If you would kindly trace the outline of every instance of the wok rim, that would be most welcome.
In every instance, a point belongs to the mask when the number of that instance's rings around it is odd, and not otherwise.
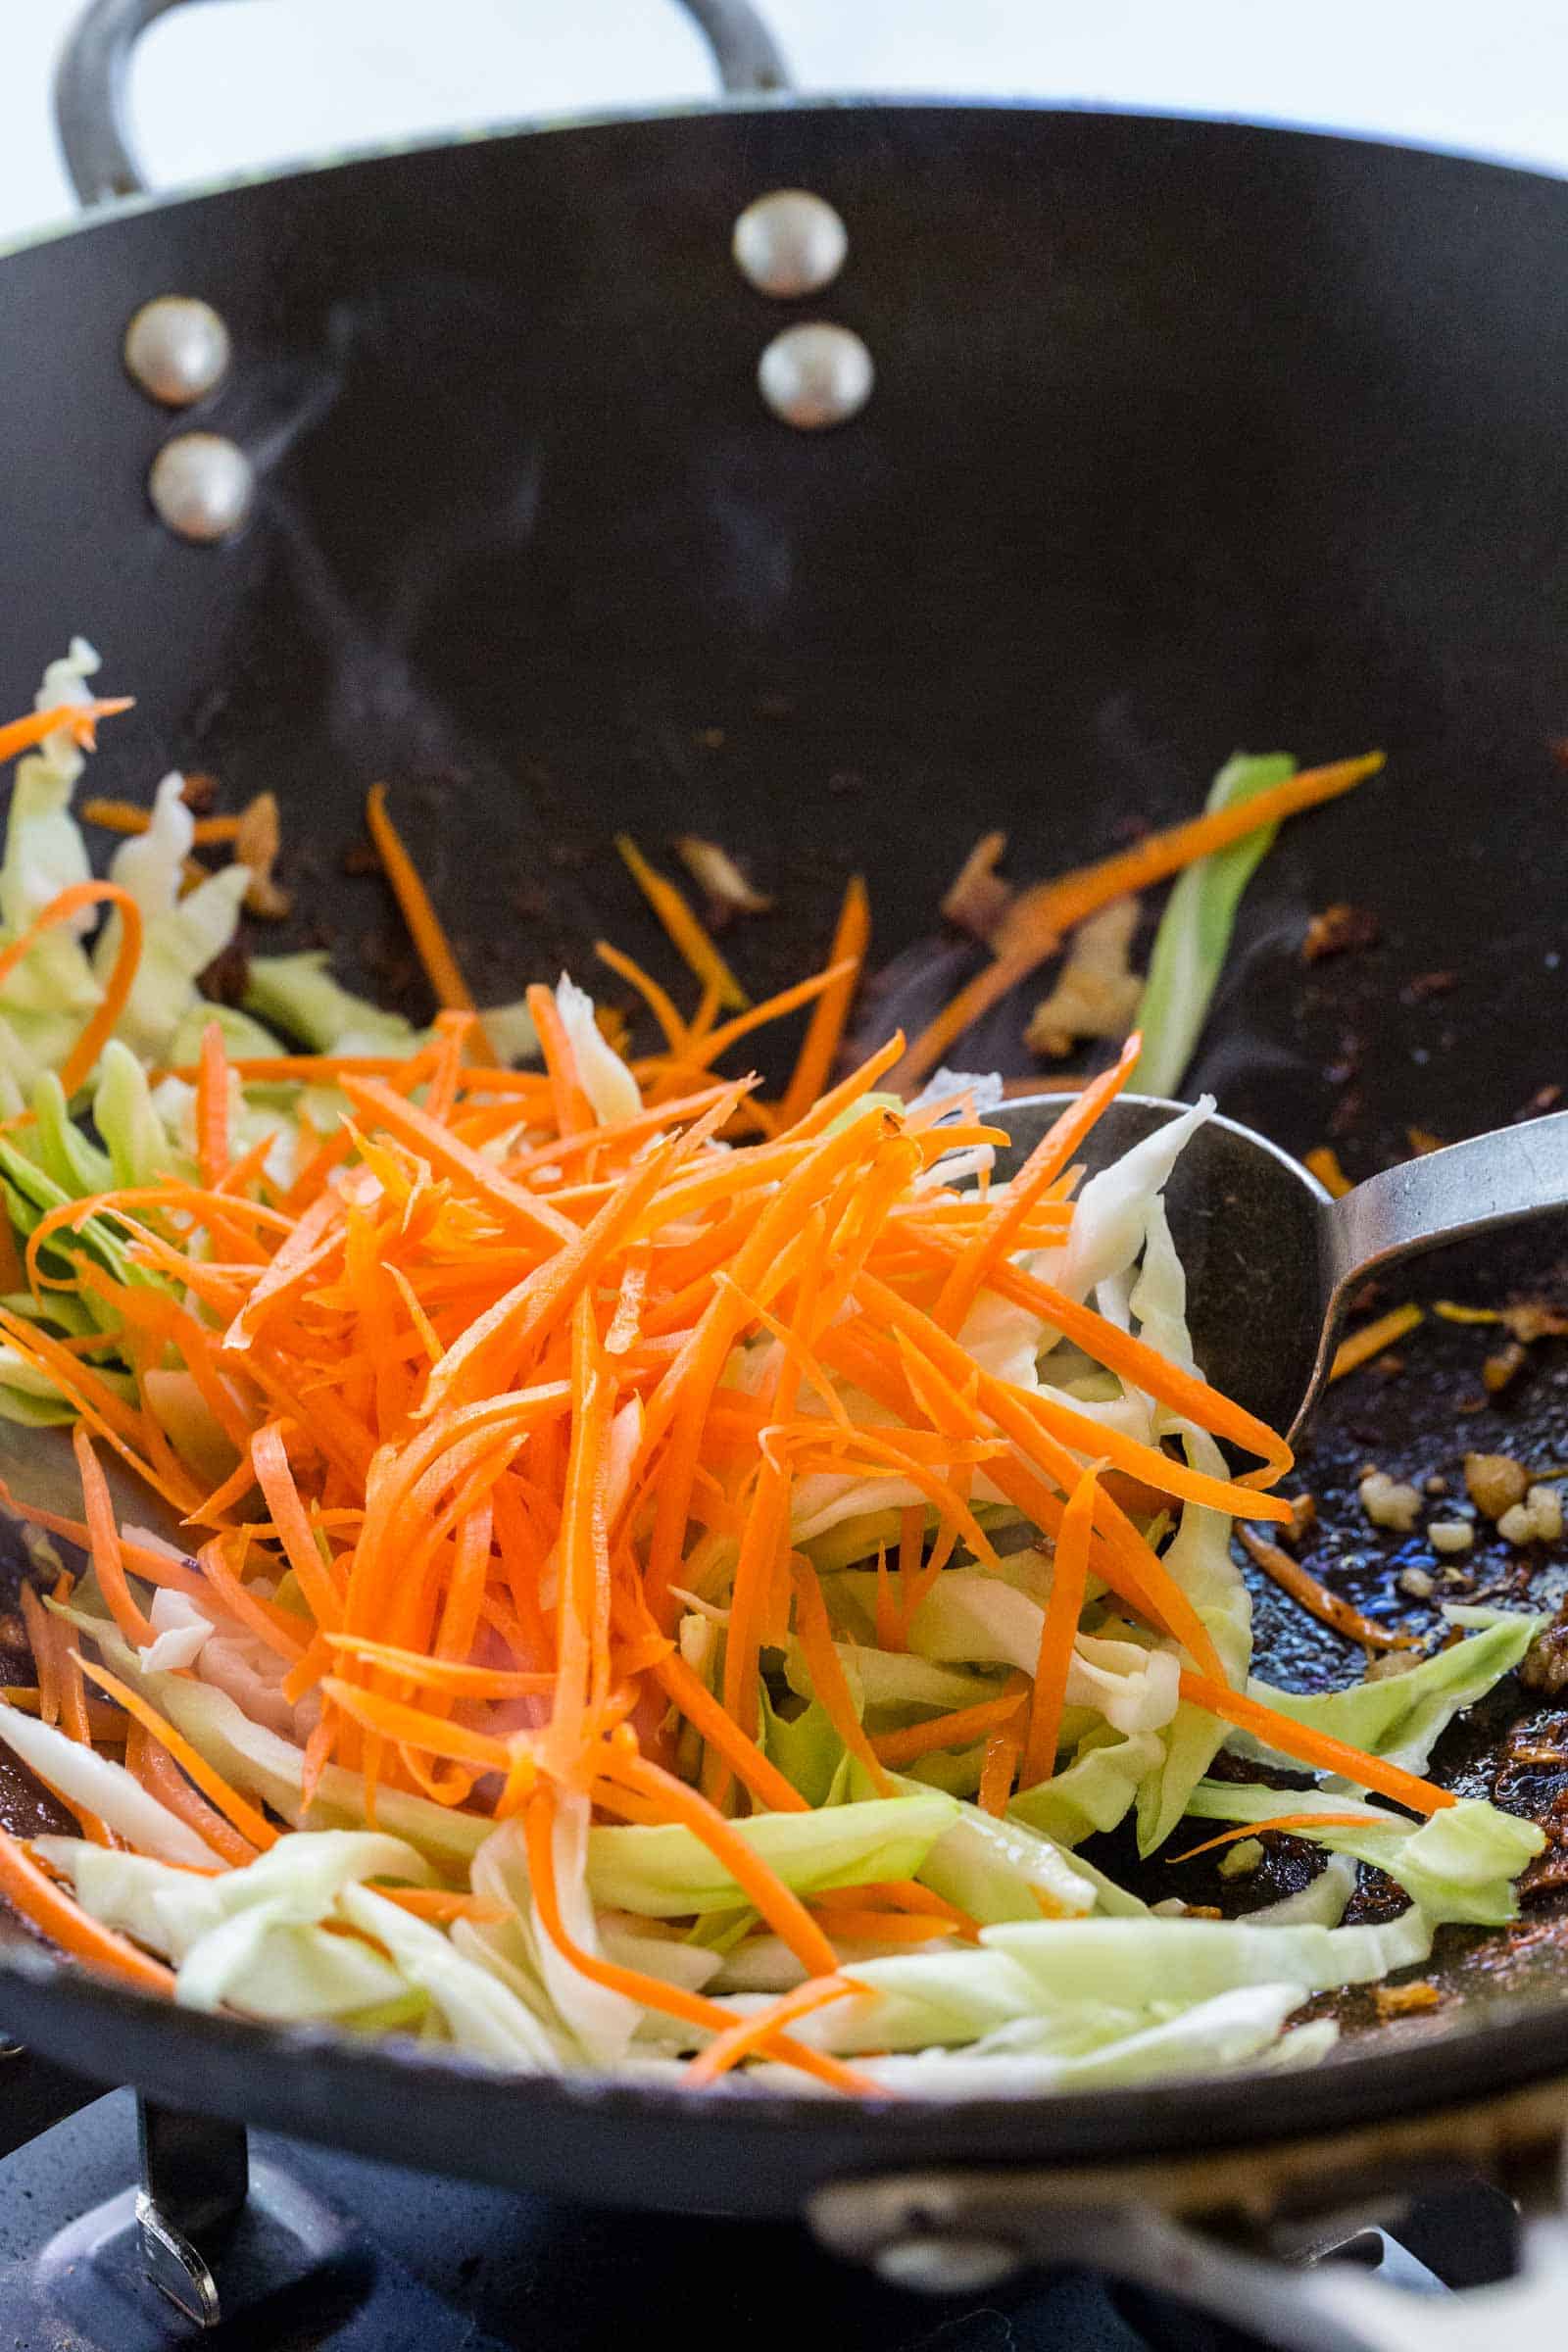
[[[1568,164],[1556,172],[1536,159],[1425,140],[1396,138],[1379,131],[1269,116],[1127,104],[1114,106],[1093,99],[867,90],[841,92],[749,92],[548,117],[508,117],[473,125],[420,132],[321,155],[296,156],[177,186],[129,195],[27,230],[0,245],[0,268],[13,259],[117,222],[238,195],[251,188],[325,178],[338,172],[449,150],[739,116],[829,117],[850,113],[1037,117],[1194,127],[1349,147],[1454,163],[1550,185],[1568,185]]]

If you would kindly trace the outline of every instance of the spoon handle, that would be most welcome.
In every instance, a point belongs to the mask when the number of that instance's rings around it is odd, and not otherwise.
[[[1461,1142],[1378,1173],[1334,1202],[1326,1214],[1326,1286],[1331,1301],[1362,1276],[1422,1250],[1546,1211],[1568,1209],[1568,1114],[1567,1110]]]

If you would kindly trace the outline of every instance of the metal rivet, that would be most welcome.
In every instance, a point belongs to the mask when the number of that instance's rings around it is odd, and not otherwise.
[[[250,461],[232,441],[216,434],[195,432],[179,435],[166,443],[155,458],[148,478],[149,497],[159,516],[176,536],[198,543],[213,543],[231,535],[245,519],[254,497],[255,477]]]
[[[732,255],[742,274],[761,293],[784,300],[814,292],[831,282],[843,266],[848,250],[848,234],[842,218],[827,200],[802,189],[780,189],[757,199],[737,217],[732,235]]]
[[[231,356],[230,336],[221,318],[208,303],[191,297],[165,296],[147,303],[132,316],[123,342],[123,362],[133,381],[152,399],[171,408],[185,408],[210,393],[226,375]]]
[[[775,337],[761,353],[757,377],[763,399],[780,419],[802,430],[817,430],[843,422],[857,415],[868,400],[874,380],[873,363],[866,345],[856,332],[839,324],[818,321],[792,326]]]

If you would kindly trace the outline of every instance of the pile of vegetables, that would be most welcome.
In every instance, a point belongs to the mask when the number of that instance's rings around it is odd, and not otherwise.
[[[522,2072],[594,2068],[700,2086],[726,2076],[838,2094],[1018,2092],[1321,2056],[1334,2027],[1289,2022],[1308,1994],[1423,1960],[1444,1921],[1504,1922],[1541,1831],[1422,1777],[1442,1727],[1520,1661],[1538,1618],[1451,1610],[1466,1637],[1395,1679],[1304,1698],[1251,1681],[1249,1593],[1229,1549],[1233,1518],[1282,1522],[1289,1448],[1200,1377],[1161,1193],[1204,1101],[1086,1183],[1075,1154],[1147,1048],[1137,1035],[1004,1184],[1000,1089],[942,1082],[912,1102],[890,1090],[903,1039],[828,1083],[869,928],[854,885],[828,966],[777,1000],[719,1018],[729,972],[673,886],[652,872],[706,993],[693,1019],[622,956],[604,956],[650,1003],[663,1050],[628,1063],[572,982],[479,1013],[380,800],[371,812],[388,873],[447,1007],[425,1034],[357,1002],[311,958],[255,958],[246,1013],[206,1005],[194,982],[229,935],[248,875],[238,864],[178,893],[189,838],[175,783],[96,883],[68,807],[93,717],[80,649],[49,678],[15,790],[0,883],[0,1053],[10,1076],[0,1161],[11,1263],[0,1285],[0,1412],[70,1427],[82,1511],[60,1516],[16,1495],[36,1570],[23,1596],[37,1681],[0,1693],[0,1739],[54,1790],[79,1834],[0,1840],[0,1890],[68,1954],[186,2005],[421,2037]],[[1078,1849],[1130,1817],[1143,1853],[1275,1828],[1328,1849],[1328,1865],[1299,1894],[1234,1922],[1150,1909]],[[797,1074],[776,1103],[714,1066],[763,1020],[813,1006]],[[1219,810],[1229,833],[1183,830],[1187,863],[1285,814],[1278,778]],[[1389,1873],[1411,1901],[1390,1924],[1342,1925],[1358,1859]],[[105,1470],[119,1463],[159,1498],[179,1541],[123,1518]],[[1201,927],[1228,923],[1237,874],[1192,869]],[[1298,1785],[1211,1778],[1222,1747]],[[1069,876],[1051,920],[1105,901]]]

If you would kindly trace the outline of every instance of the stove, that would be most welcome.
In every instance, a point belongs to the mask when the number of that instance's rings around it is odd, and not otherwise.
[[[1255,2352],[1254,2340],[1210,2320],[1074,2271],[978,2296],[939,2298],[901,2291],[824,2254],[802,2226],[616,2213],[459,2183],[141,2104],[128,2089],[105,2094],[21,2053],[0,2070],[0,2352],[157,2352],[200,2344],[232,2352],[605,2352],[699,2320],[705,2338],[758,2352],[801,2347],[803,2327],[823,2326],[836,2352]],[[1494,2191],[1482,2189],[1416,2210],[1396,2242],[1369,2229],[1348,2250],[1416,2293],[1505,2277],[1513,2254],[1512,2211]]]

